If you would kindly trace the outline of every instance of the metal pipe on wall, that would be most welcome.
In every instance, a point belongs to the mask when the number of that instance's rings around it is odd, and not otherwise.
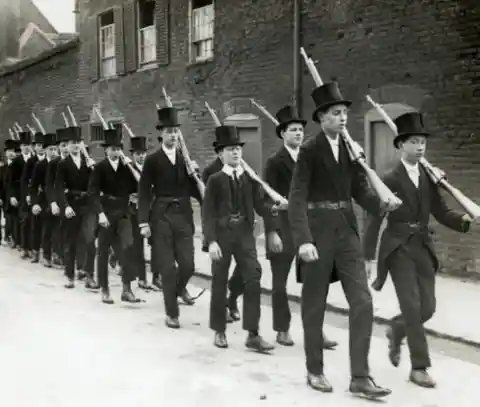
[[[293,74],[293,103],[298,115],[301,117],[303,108],[302,103],[302,73],[300,53],[301,41],[301,0],[293,0]]]

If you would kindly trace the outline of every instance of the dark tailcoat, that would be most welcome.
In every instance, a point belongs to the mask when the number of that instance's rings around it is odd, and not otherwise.
[[[127,216],[129,212],[129,195],[137,191],[137,183],[135,179],[127,166],[120,161],[116,172],[112,167],[108,159],[105,159],[95,165],[90,179],[89,190],[93,211],[97,214],[104,212],[109,220]]]
[[[461,232],[467,232],[469,224],[462,220],[463,214],[449,209],[440,193],[438,188],[420,166],[419,188],[416,188],[410,179],[404,165],[400,162],[392,171],[385,175],[384,182],[403,202],[402,206],[388,215],[387,225],[381,239],[377,269],[377,277],[373,285],[374,289],[378,290],[382,289],[388,275],[388,268],[387,264],[389,256],[395,251],[406,244],[413,235],[420,234],[425,245],[433,258],[435,269],[438,269],[439,264],[428,227],[429,218],[431,213],[438,222],[451,229]],[[364,245],[365,257],[370,260],[375,258],[375,253],[377,245],[379,231],[382,221],[382,217],[371,217],[364,239]]]
[[[61,160],[61,157],[56,157],[48,163],[46,171],[46,194],[49,204],[56,202],[58,205],[58,197],[56,196],[55,185],[55,181],[58,165]]]
[[[32,205],[39,205],[43,211],[49,210],[46,191],[46,184],[47,168],[49,163],[46,157],[44,160],[38,161],[34,167],[32,174],[31,179],[29,186],[29,194],[32,200]]]
[[[286,148],[284,146],[267,160],[265,170],[265,180],[276,192],[288,199],[295,162]],[[280,211],[278,221],[276,224],[278,232],[283,244],[284,252],[295,253],[295,248],[289,223],[287,211]],[[273,254],[268,249],[268,244],[267,246],[267,259]],[[266,235],[272,231],[270,230],[266,229]]]
[[[89,207],[88,188],[91,170],[87,165],[85,158],[81,155],[81,166],[78,168],[70,155],[67,158],[63,159],[58,162],[54,186],[57,202],[61,208],[65,208],[70,205],[77,214],[88,212]]]
[[[39,160],[37,155],[32,155],[27,161],[24,166],[21,178],[21,193],[23,197],[30,195],[30,183],[34,169],[35,166]]]
[[[189,198],[194,197],[201,203],[201,197],[198,191],[195,180],[189,176],[186,170],[185,162],[180,152],[177,151],[175,167],[172,165],[162,148],[148,156],[145,161],[141,178],[138,187],[138,212],[139,224],[148,223],[151,217],[162,217],[170,203],[166,201],[162,201],[162,198],[183,198],[180,204],[184,212],[189,218],[192,227],[194,227],[193,216],[193,212]],[[157,203],[153,202],[157,199]]]
[[[331,232],[337,227],[338,216],[332,216],[332,212],[327,209],[307,209],[308,203],[327,201],[335,202],[342,201],[351,202],[352,198],[368,212],[376,213],[380,212],[380,202],[370,189],[366,175],[361,166],[356,163],[351,162],[345,145],[340,138],[339,157],[339,163],[337,163],[325,134],[321,133],[315,137],[305,142],[300,151],[293,175],[289,198],[289,206],[288,215],[294,243],[297,248],[306,243],[314,243],[320,251],[332,237]],[[352,206],[346,210],[342,210],[341,221],[345,223],[359,236],[357,220]],[[333,274],[332,281],[337,281],[336,273]]]
[[[9,173],[8,194],[10,198],[15,197],[19,203],[19,207],[23,205],[25,196],[22,193],[22,177],[24,169],[28,161],[29,160],[25,161],[22,154],[19,154],[12,162],[10,168]]]
[[[207,245],[214,241],[218,242],[219,236],[219,231],[223,231],[227,229],[230,215],[234,212],[232,208],[232,201],[230,183],[230,177],[221,170],[211,176],[208,181],[205,195],[202,207],[202,221],[203,231]],[[244,172],[240,178],[243,212],[246,217],[246,220],[253,234],[255,217],[254,211],[261,215],[270,229],[272,228],[271,223],[273,221],[271,213],[272,204],[266,199],[263,189]]]

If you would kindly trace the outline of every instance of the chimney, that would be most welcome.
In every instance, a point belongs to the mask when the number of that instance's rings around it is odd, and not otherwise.
[[[80,32],[80,2],[79,0],[75,0],[74,5],[74,9],[73,11],[75,23],[75,32],[78,33]]]
[[[0,63],[5,61],[8,58],[17,58],[19,53],[19,38],[21,34],[19,31],[20,27],[20,1],[16,1],[0,0]]]

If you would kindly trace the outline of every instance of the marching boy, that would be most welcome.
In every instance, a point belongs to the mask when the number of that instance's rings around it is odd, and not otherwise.
[[[240,140],[237,128],[233,126],[218,126],[216,130],[217,142],[216,146],[222,156],[223,166],[222,170],[210,176],[207,185],[202,210],[202,220],[204,236],[212,262],[212,282],[210,312],[210,328],[215,332],[214,345],[220,348],[228,348],[226,336],[226,295],[230,264],[233,256],[242,274],[244,284],[243,315],[243,329],[249,332],[245,346],[256,351],[265,352],[272,350],[273,346],[262,338],[258,333],[260,316],[260,274],[257,269],[257,254],[254,233],[254,210],[268,222],[273,220],[272,214],[277,209],[267,202],[259,185],[248,176],[241,165],[243,141]]]
[[[402,200],[403,205],[389,215],[387,225],[380,242],[377,277],[372,287],[377,291],[381,290],[389,273],[392,279],[402,313],[391,320],[391,325],[387,332],[389,343],[389,359],[396,368],[399,364],[401,344],[406,335],[410,352],[411,366],[410,381],[421,387],[431,388],[437,386],[427,371],[431,364],[426,337],[423,325],[433,316],[436,307],[435,288],[435,274],[439,266],[428,227],[430,213],[440,223],[453,230],[466,233],[469,229],[471,220],[469,215],[456,212],[448,208],[437,187],[419,164],[419,160],[425,155],[428,134],[423,126],[423,116],[418,113],[406,113],[394,120],[398,133],[394,140],[394,146],[401,151],[401,159],[397,166],[384,177],[384,183]],[[378,216],[372,219],[365,236],[365,257],[371,270],[382,218]]]
[[[132,229],[129,207],[129,196],[137,190],[137,183],[129,167],[119,159],[123,146],[121,128],[115,129],[104,130],[104,141],[102,145],[106,151],[106,158],[94,166],[88,189],[94,211],[98,216],[98,222],[100,226],[98,233],[98,242],[97,265],[98,282],[102,291],[102,303],[113,304],[113,300],[110,295],[108,273],[108,264],[110,248],[118,241],[123,252],[128,252],[133,244]],[[123,289],[121,296],[122,301],[133,303],[140,302],[134,295],[131,289],[131,283],[135,278],[133,263],[128,256],[120,255]]]

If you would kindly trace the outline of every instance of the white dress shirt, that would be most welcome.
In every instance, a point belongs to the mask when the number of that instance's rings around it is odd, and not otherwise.
[[[419,186],[419,179],[420,175],[419,168],[419,164],[417,163],[414,165],[411,164],[402,159],[401,160],[406,170],[408,175],[412,182],[415,186],[417,189]]]
[[[285,147],[288,152],[292,158],[294,162],[297,162],[299,151],[299,149],[297,149],[295,150],[285,144],[284,145]]]
[[[119,160],[114,161],[109,158],[108,157],[108,162],[109,160],[110,164],[115,172],[117,171],[119,164]]]
[[[43,161],[46,157],[46,155],[37,155],[39,161]]]
[[[162,144],[162,148],[164,152],[167,156],[172,165],[175,165],[176,163],[176,148],[168,149]]]
[[[76,155],[71,154],[71,157],[73,161],[79,170],[81,167],[81,158],[80,154]]]
[[[31,154],[22,154],[23,159],[26,163],[31,157]]]
[[[339,162],[339,136],[337,135],[336,139],[332,139],[331,137],[327,136],[325,136],[327,139],[331,147],[334,157],[337,162]]]
[[[234,178],[234,171],[236,171],[237,178],[238,178],[243,174],[244,170],[242,166],[239,166],[235,168],[227,164],[224,164],[222,171],[232,178]]]

